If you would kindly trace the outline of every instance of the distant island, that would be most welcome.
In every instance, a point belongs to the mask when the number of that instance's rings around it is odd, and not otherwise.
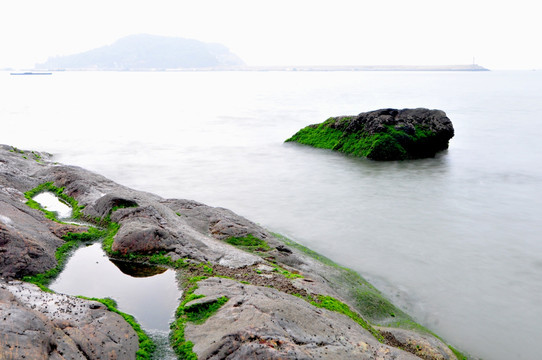
[[[329,66],[325,65],[277,66],[248,66],[235,54],[222,44],[207,43],[192,39],[144,34],[125,36],[112,44],[77,54],[62,56],[51,57],[43,63],[36,64],[34,70],[60,71],[65,70],[133,71],[487,71],[489,70],[476,64],[464,65],[351,65]]]
[[[191,39],[143,34],[131,35],[120,39],[112,44],[77,54],[49,58],[45,63],[36,64],[35,69],[60,70],[151,70],[184,69],[215,68],[245,66],[244,62],[223,45],[212,43],[207,43]]]

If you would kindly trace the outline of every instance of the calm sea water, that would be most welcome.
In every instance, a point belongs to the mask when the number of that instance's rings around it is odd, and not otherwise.
[[[211,205],[226,207],[362,273],[398,305],[455,346],[484,359],[537,359],[542,338],[542,171],[542,71],[465,73],[443,72],[182,72],[176,73],[70,72],[34,77],[0,75],[0,143],[56,153],[58,161],[89,168],[127,186],[168,197],[194,199]],[[457,131],[447,151],[432,159],[403,162],[375,162],[293,144],[282,142],[305,125],[322,121],[331,116],[354,114],[385,107],[425,107],[445,110]]]

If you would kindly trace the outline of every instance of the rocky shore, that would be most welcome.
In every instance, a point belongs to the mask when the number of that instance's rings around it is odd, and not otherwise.
[[[285,142],[295,142],[320,148],[330,149],[361,157],[366,157],[373,160],[404,160],[434,157],[437,152],[447,149],[449,140],[454,136],[454,129],[452,123],[443,111],[419,108],[415,109],[383,109],[361,113],[355,116],[342,116],[329,118],[323,123],[310,125],[300,130]]]
[[[0,150],[0,279],[0,359],[121,359],[150,358],[140,350],[142,345],[134,328],[119,315],[98,302],[49,292],[40,275],[59,268],[59,252],[68,241],[98,239],[110,257],[141,263],[161,264],[175,269],[182,282],[183,294],[171,332],[171,342],[180,359],[456,359],[464,357],[418,324],[388,301],[373,287],[357,274],[290,240],[273,233],[226,209],[211,207],[191,200],[165,199],[153,194],[130,189],[82,168],[55,163],[50,155],[1,145]],[[74,208],[74,216],[93,225],[81,226],[60,223],[44,216],[44,212],[27,205],[31,189],[53,190],[63,195]]]
[[[53,294],[40,290],[37,286],[25,282],[1,280],[0,285],[0,316],[2,323],[0,330],[0,358],[5,359],[132,359],[139,347],[137,334],[129,324],[119,315],[110,311],[101,303],[60,294]]]

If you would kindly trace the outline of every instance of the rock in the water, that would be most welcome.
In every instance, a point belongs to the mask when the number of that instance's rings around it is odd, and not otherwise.
[[[383,109],[362,113],[356,116],[349,116],[333,117],[320,124],[310,125],[302,129],[285,141],[290,142],[296,142],[320,148],[327,148],[362,157],[366,157],[373,160],[402,160],[434,157],[437,152],[447,149],[449,140],[454,136],[454,129],[452,123],[443,111],[419,108],[415,109]]]

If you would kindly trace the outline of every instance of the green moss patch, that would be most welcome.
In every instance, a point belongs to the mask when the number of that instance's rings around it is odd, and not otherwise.
[[[265,241],[260,239],[256,237],[251,234],[246,235],[248,236],[242,237],[230,237],[224,240],[227,243],[233,245],[246,251],[253,252],[259,251],[263,252],[271,250],[269,246]]]
[[[192,322],[196,324],[203,324],[206,320],[217,312],[223,304],[224,305],[229,299],[225,296],[219,298],[215,301],[209,303],[192,305],[193,306],[187,307],[185,305],[184,312],[188,321]]]
[[[107,254],[112,255],[120,255],[120,253],[116,253],[112,251],[112,245],[114,241],[114,237],[120,228],[120,224],[112,222],[111,222],[107,225],[106,234],[102,243],[102,247]]]
[[[197,355],[193,350],[194,343],[185,339],[185,327],[187,322],[191,322],[197,324],[201,324],[214,314],[228,301],[228,297],[222,297],[212,302],[201,304],[197,304],[187,307],[186,304],[193,300],[204,297],[203,295],[199,295],[193,294],[198,287],[196,283],[208,277],[204,276],[195,276],[185,280],[186,288],[183,294],[183,299],[176,311],[175,320],[171,325],[170,342],[179,359],[197,360]]]
[[[375,160],[403,160],[431,156],[427,154],[426,148],[432,149],[435,145],[436,138],[435,134],[421,127],[416,127],[413,135],[389,125],[384,127],[382,131],[371,135],[362,129],[352,132],[347,132],[337,125],[337,118],[331,118],[320,124],[308,126],[300,130],[285,142],[296,142],[314,147],[334,150],[360,157],[365,157]],[[340,121],[344,122],[350,118],[344,118]]]
[[[276,233],[272,233],[273,236],[280,240],[286,245],[290,247],[294,248],[326,265],[339,268],[340,266],[332,260],[306,247],[280,234]]]
[[[273,271],[282,275],[286,278],[289,279],[303,278],[305,277],[297,272],[292,272],[281,267],[277,265],[273,265]]]
[[[385,343],[385,340],[380,333],[376,330],[366,321],[358,314],[350,309],[350,307],[344,303],[330,296],[318,295],[316,299],[310,303],[318,307],[323,308],[346,315],[365,329],[369,331],[378,340],[383,343]]]
[[[450,349],[454,354],[457,358],[459,360],[467,360],[469,359],[467,355],[464,354],[458,350],[453,347],[449,345],[448,346]]]
[[[349,297],[353,299],[355,307],[363,316],[372,322],[380,325],[384,325],[391,320],[396,321],[412,322],[412,319],[383,296],[381,292],[368,282],[356,272],[348,268],[340,267],[340,272],[333,276],[333,281],[337,281],[344,286]]]
[[[72,197],[64,193],[65,188],[60,188],[53,185],[53,182],[46,182],[24,193],[25,197],[27,200],[26,204],[31,207],[39,210],[44,212],[47,218],[51,220],[58,221],[53,213],[42,208],[37,202],[33,200],[33,197],[43,192],[47,191],[52,193],[59,198],[59,199],[72,208],[72,217],[75,219],[81,218],[83,206],[79,206],[78,202]]]
[[[34,151],[26,151],[26,152],[17,148],[18,147],[11,146],[10,152],[15,153],[21,154],[21,157],[27,160],[29,156],[37,162],[40,163],[42,163],[42,156],[38,153]],[[27,155],[28,153],[28,157]]]

